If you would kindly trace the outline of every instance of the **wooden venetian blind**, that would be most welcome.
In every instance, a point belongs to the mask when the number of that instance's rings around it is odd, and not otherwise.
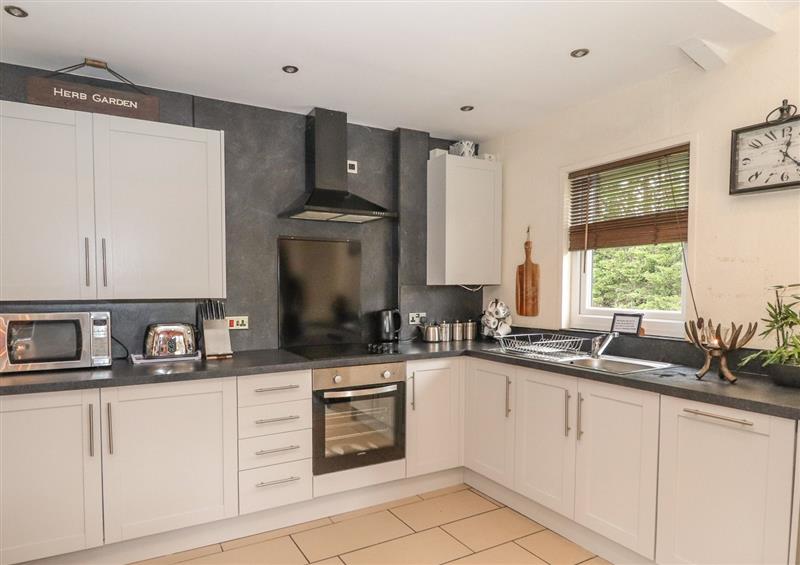
[[[594,249],[687,241],[689,182],[689,144],[570,173],[570,209],[569,220],[570,250]]]

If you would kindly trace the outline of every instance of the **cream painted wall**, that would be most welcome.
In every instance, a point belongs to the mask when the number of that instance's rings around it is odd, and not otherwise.
[[[759,121],[785,97],[800,105],[800,8],[783,14],[777,33],[734,54],[726,67],[709,73],[693,65],[620,90],[583,105],[552,114],[527,129],[481,143],[481,152],[496,153],[504,164],[502,285],[484,289],[484,300],[497,296],[513,306],[515,294],[515,268],[523,259],[523,241],[527,224],[532,228],[534,261],[541,265],[540,316],[532,317],[515,316],[514,324],[555,329],[566,326],[569,295],[562,292],[562,285],[568,288],[568,271],[562,273],[566,254],[565,201],[565,174],[570,170],[667,145],[681,138],[692,140],[692,176],[689,237],[689,267],[701,316],[715,320],[744,322],[761,318],[769,285],[800,282],[800,190],[737,196],[728,196],[730,131]]]

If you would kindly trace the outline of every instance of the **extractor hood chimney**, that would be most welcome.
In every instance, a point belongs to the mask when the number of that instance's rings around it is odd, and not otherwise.
[[[347,113],[319,108],[315,108],[306,118],[306,168],[307,192],[290,206],[281,216],[297,219],[354,223],[360,223],[387,218],[396,218],[397,214],[349,192],[347,185]]]

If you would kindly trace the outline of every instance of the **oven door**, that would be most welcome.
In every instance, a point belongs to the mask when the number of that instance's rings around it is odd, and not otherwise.
[[[313,474],[317,475],[405,458],[405,382],[396,382],[388,385],[365,386],[342,389],[314,391],[313,403]]]
[[[90,331],[91,326],[90,313],[70,313],[10,314],[0,314],[0,372],[13,372],[88,367],[92,366],[91,336]]]

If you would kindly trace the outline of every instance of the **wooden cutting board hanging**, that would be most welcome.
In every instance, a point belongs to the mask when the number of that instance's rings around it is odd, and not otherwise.
[[[530,227],[528,227],[527,234],[527,238],[524,244],[525,260],[523,264],[518,265],[516,276],[516,309],[518,314],[524,316],[537,316],[539,313],[539,265],[532,262],[531,254],[532,252],[532,244],[530,238]]]

